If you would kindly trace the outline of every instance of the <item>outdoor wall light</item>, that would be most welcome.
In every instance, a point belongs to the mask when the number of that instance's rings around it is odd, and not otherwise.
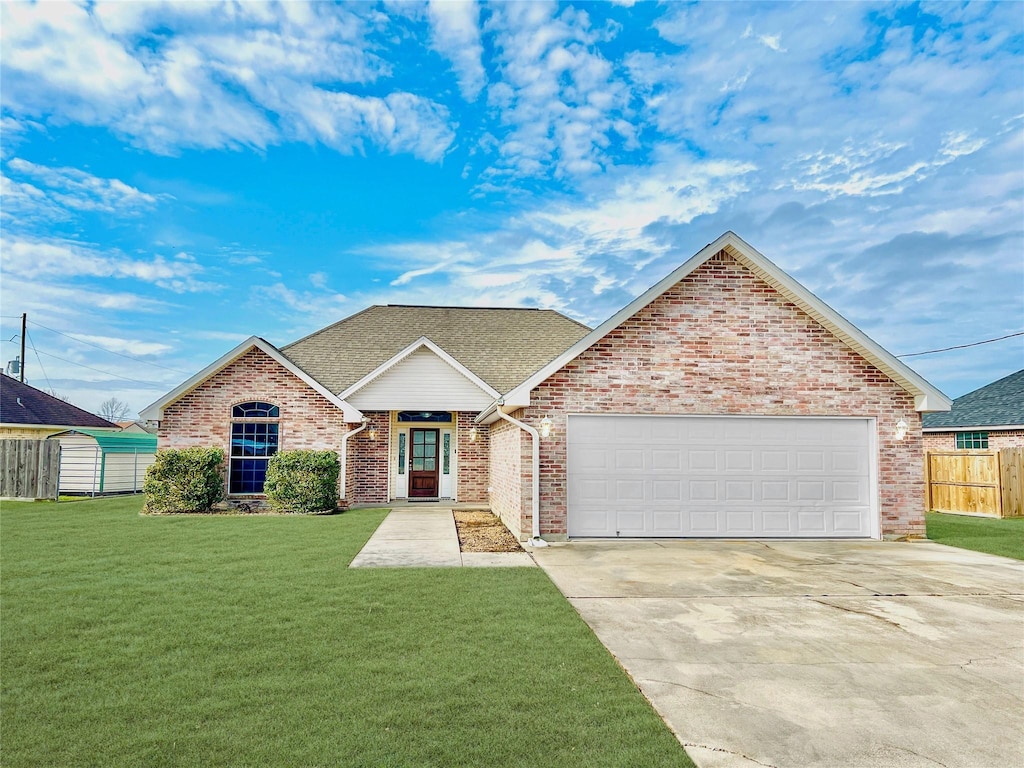
[[[895,436],[897,440],[903,440],[905,437],[909,429],[908,423],[902,418],[897,422],[895,429]]]
[[[552,426],[552,421],[549,417],[545,416],[540,422],[540,433],[542,437],[547,438],[550,434]]]
[[[377,439],[377,432],[375,427],[370,427],[367,434],[369,440],[373,441]]]
[[[470,441],[475,442],[477,441],[478,431],[475,425],[470,431],[469,435],[470,437]]]

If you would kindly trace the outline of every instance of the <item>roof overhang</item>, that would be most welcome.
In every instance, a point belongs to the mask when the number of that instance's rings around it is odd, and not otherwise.
[[[66,431],[78,429],[78,427],[72,427],[66,424],[58,425],[27,423],[0,422],[0,428],[5,429],[18,429],[41,430],[48,429]],[[98,426],[87,428],[90,429],[114,432],[120,432],[120,427],[107,427]]]
[[[339,394],[340,399],[348,399],[370,383],[386,373],[402,361],[421,348],[425,348],[429,350],[488,395],[493,398],[499,397],[499,393],[492,387],[444,350],[424,335],[415,341],[363,377]]]
[[[952,401],[909,367],[879,345],[737,235],[730,231],[709,244],[648,290],[600,325],[563,353],[504,396],[504,404],[512,409],[529,406],[532,390],[628,319],[648,305],[721,251],[725,251],[837,337],[914,397],[916,410],[920,412],[950,411]]]
[[[345,421],[349,423],[359,422],[362,418],[362,413],[319,383],[271,344],[260,337],[252,336],[211,364],[156,401],[140,411],[140,419],[158,421],[162,419],[164,409],[199,386],[211,377],[237,360],[250,350],[255,348],[266,354],[343,412]]]

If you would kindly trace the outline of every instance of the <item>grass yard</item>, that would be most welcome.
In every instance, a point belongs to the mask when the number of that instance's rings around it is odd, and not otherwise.
[[[929,512],[926,521],[928,538],[939,543],[981,552],[1024,560],[1024,518],[986,518]]]
[[[0,514],[0,592],[2,615],[0,740],[3,766],[177,766],[190,765],[339,766],[691,766],[685,752],[634,686],[540,569],[347,569],[347,565],[384,516],[380,510],[360,510],[329,517],[141,517],[138,496],[67,503],[4,504]]]

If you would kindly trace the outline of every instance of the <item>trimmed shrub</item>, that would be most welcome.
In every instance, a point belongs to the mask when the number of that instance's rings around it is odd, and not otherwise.
[[[182,449],[162,449],[157,452],[155,462],[147,470],[143,488],[146,498],[144,512],[155,514],[166,513],[198,513],[210,511],[212,506],[223,498],[224,488],[223,465],[225,452],[220,448],[191,447]]]
[[[338,504],[338,484],[340,468],[337,454],[333,451],[293,450],[280,452],[269,458],[264,489],[267,501],[274,510],[280,512],[306,514],[336,511]]]

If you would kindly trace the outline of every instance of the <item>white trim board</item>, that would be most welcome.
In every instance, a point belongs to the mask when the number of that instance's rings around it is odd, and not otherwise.
[[[176,401],[237,360],[251,349],[256,348],[266,354],[342,411],[347,424],[361,422],[362,413],[331,392],[300,368],[271,344],[260,337],[252,336],[140,412],[140,419],[158,421],[162,419],[164,408]]]
[[[533,389],[720,252],[724,250],[889,377],[915,398],[915,409],[921,412],[950,410],[952,401],[909,367],[875,342],[733,232],[728,231],[694,255],[679,267],[592,331],[563,353],[504,396],[503,403],[506,409],[513,410],[530,405],[530,394]],[[479,415],[485,419],[492,406]]]

